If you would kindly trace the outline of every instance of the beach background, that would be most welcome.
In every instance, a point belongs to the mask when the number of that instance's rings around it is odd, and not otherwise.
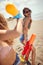
[[[14,19],[10,18],[10,21],[9,18],[9,17],[13,17],[5,11],[5,5],[8,3],[12,3],[16,5],[16,6],[22,15],[23,17],[22,10],[24,7],[29,7],[32,11],[32,25],[29,31],[28,32],[28,40],[32,34],[35,33],[36,34],[36,38],[34,42],[34,44],[33,44],[36,49],[36,65],[39,63],[41,64],[39,65],[43,65],[43,6],[42,8],[43,4],[43,0],[18,0],[20,1],[16,0],[0,0],[0,13],[2,13],[8,21],[7,21],[9,29],[13,29],[16,24],[16,19]],[[16,39],[14,39],[13,46],[13,47],[19,55],[21,52],[19,52],[20,50],[19,51],[18,47],[22,50],[23,49],[23,45],[21,43],[19,39],[19,37]],[[18,7],[19,7],[20,8],[18,8]]]
[[[29,31],[28,31],[28,40],[34,32],[34,34],[36,34],[36,38],[33,45],[36,48],[36,65],[39,63],[40,63],[40,65],[43,65],[43,20],[37,20],[37,21],[34,21],[32,22],[32,25]],[[19,37],[17,39],[14,40],[14,42],[13,42],[13,47],[17,53],[20,54],[23,49],[23,46],[20,41],[20,42]],[[16,22],[13,21],[17,21],[15,19],[11,21],[8,21],[8,27],[9,27],[9,29],[13,29],[16,24]],[[31,57],[30,57],[30,61],[31,61]],[[18,49],[18,48],[20,48]],[[13,22],[13,23],[12,22]],[[30,55],[31,56],[31,55]]]

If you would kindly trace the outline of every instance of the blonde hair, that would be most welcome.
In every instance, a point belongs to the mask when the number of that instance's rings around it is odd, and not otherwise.
[[[7,21],[3,15],[1,13],[0,15],[0,29],[8,29]]]
[[[5,30],[9,29],[7,24],[7,20],[5,18],[1,13],[0,16],[0,28],[1,30]],[[13,43],[12,42],[12,40],[8,39],[10,40],[5,40],[5,42],[7,42],[9,44]]]

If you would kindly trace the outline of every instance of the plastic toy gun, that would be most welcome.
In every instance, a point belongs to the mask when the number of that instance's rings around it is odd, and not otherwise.
[[[5,8],[6,12],[13,16],[13,18],[19,19],[17,18],[22,18],[22,16],[19,11],[14,4],[9,4],[11,3],[7,4],[6,4]]]
[[[24,48],[24,50],[22,51],[22,55],[23,57],[21,57],[21,61],[25,61],[26,60],[27,62],[29,55],[32,49],[32,45],[36,37],[36,36],[35,34],[32,34],[32,35],[29,41],[28,40]],[[23,58],[24,57],[24,58]]]

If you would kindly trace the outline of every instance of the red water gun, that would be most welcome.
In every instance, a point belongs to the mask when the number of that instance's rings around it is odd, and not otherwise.
[[[27,61],[30,53],[32,49],[32,45],[36,37],[35,33],[34,35],[33,33],[29,41],[28,40],[25,46],[23,52],[22,50],[22,55],[25,56],[25,60]]]

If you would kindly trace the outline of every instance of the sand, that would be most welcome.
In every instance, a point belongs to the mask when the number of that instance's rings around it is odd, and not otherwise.
[[[30,38],[31,34],[35,33],[36,34],[36,38],[34,42],[34,44],[33,44],[36,49],[36,65],[39,63],[41,64],[39,65],[43,65],[43,20],[41,21],[37,20],[39,21],[33,21],[32,24],[31,28],[28,32],[28,40]],[[20,42],[19,38],[18,38],[14,40],[13,47],[18,54],[22,53],[21,52],[22,49],[23,51],[23,46]],[[10,25],[8,25],[10,29],[13,29],[16,22],[14,22],[16,20],[12,20],[12,21],[7,23]],[[13,21],[13,23],[11,22]],[[19,48],[19,49],[18,50],[18,48]]]

